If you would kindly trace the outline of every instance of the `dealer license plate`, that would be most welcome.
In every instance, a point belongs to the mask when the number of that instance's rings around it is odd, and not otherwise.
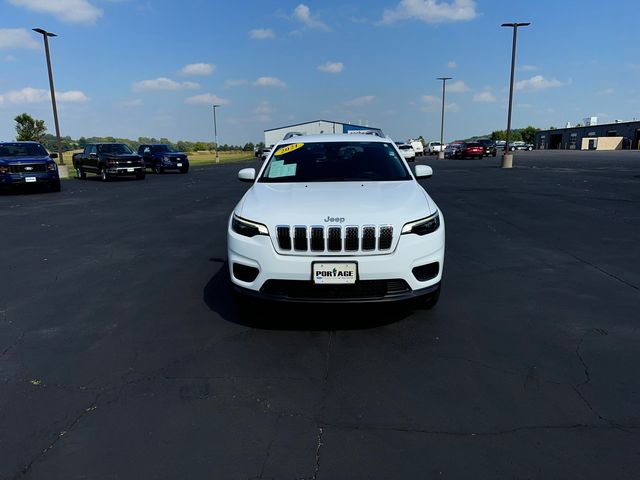
[[[32,183],[37,181],[36,177],[25,177],[25,182],[28,183]]]
[[[353,284],[356,282],[357,274],[357,267],[356,263],[313,263],[312,268],[312,275],[314,283],[319,284]]]
[[[127,172],[133,172],[136,170],[133,168],[127,168]]]

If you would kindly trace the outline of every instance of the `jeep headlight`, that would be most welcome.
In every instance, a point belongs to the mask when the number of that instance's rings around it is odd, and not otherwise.
[[[57,166],[56,163],[52,162],[47,162],[47,171],[52,172],[57,170]]]
[[[429,234],[435,231],[439,228],[440,224],[439,212],[436,211],[436,213],[428,217],[405,224],[402,229],[402,234],[415,234],[421,236]]]
[[[257,235],[269,235],[268,229],[265,225],[247,220],[240,217],[234,214],[232,220],[232,229],[234,232],[247,237],[253,237]]]

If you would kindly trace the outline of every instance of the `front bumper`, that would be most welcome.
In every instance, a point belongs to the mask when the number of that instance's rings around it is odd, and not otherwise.
[[[145,168],[142,166],[129,166],[125,167],[117,166],[118,167],[111,166],[107,166],[107,173],[112,176],[119,175],[138,175],[145,172]]]
[[[46,184],[59,182],[60,180],[57,170],[52,172],[40,172],[30,173],[26,172],[20,173],[14,173],[0,174],[0,185],[4,186],[17,185],[21,185]]]
[[[331,303],[352,302],[384,302],[409,299],[434,293],[441,281],[444,263],[445,243],[445,231],[444,218],[440,212],[441,227],[431,234],[420,236],[413,234],[401,235],[394,252],[383,255],[310,256],[277,254],[269,236],[259,235],[250,238],[242,236],[228,229],[228,261],[231,280],[235,288],[242,293],[266,299],[279,301]],[[312,262],[353,262],[357,264],[357,279],[355,285],[315,285],[312,280]],[[254,280],[250,282],[241,280],[234,275],[234,264],[251,267],[258,271]],[[437,275],[420,282],[413,272],[414,268],[437,263]]]

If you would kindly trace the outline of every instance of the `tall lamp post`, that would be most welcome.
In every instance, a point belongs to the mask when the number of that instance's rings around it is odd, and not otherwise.
[[[214,122],[214,142],[216,163],[219,163],[218,149],[217,130],[216,109],[216,108],[220,106],[221,105],[214,104],[213,106]]]
[[[512,54],[511,67],[510,88],[508,110],[508,118],[506,140],[505,150],[502,159],[502,168],[512,168],[513,160],[513,156],[510,152],[509,148],[511,136],[512,107],[515,70],[516,47],[517,39],[517,31],[518,27],[525,27],[530,25],[530,21],[526,23],[504,23],[500,26],[513,28],[513,39]]]
[[[440,150],[438,154],[438,160],[445,160],[444,143],[444,124],[445,102],[445,91],[446,81],[452,79],[452,77],[438,77],[437,79],[442,81],[442,100],[441,121],[441,125],[440,146]]]
[[[62,149],[59,125],[58,119],[56,102],[54,85],[51,64],[48,37],[57,37],[55,33],[45,31],[44,29],[39,28],[35,28],[32,30],[43,35],[48,71],[50,90],[56,134],[58,153],[60,161],[60,165],[64,165],[64,161]]]

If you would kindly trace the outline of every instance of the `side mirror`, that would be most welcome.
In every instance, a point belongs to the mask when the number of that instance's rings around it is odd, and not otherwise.
[[[238,178],[240,181],[247,182],[255,182],[256,172],[255,168],[246,168],[241,170],[240,170],[238,174]]]
[[[431,167],[427,165],[416,165],[415,168],[415,174],[416,178],[429,178],[433,175],[433,171]]]
[[[58,158],[58,153],[50,153],[49,156],[50,158],[54,159]]]

